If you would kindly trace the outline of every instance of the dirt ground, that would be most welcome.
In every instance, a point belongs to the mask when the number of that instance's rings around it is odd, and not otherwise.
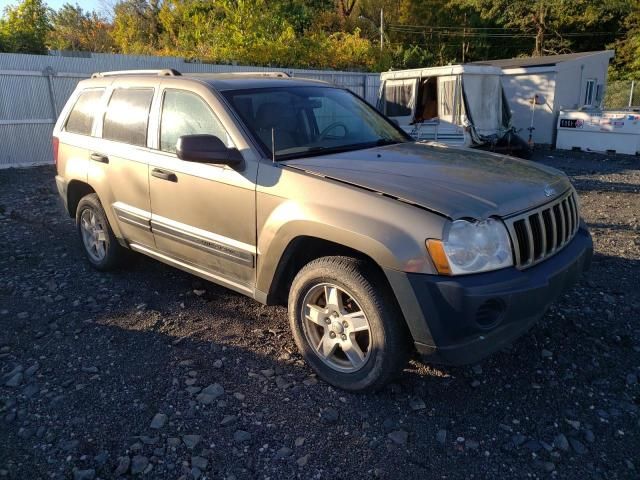
[[[459,368],[434,367],[414,359],[396,383],[377,394],[351,396],[317,380],[298,354],[289,333],[285,308],[263,306],[242,296],[146,258],[140,258],[121,271],[104,275],[91,269],[85,260],[71,219],[65,217],[58,202],[52,166],[0,171],[0,478],[26,479],[143,477],[148,478],[276,479],[419,478],[463,479],[532,478],[615,479],[640,477],[640,158],[546,151],[536,153],[535,159],[566,171],[579,191],[582,211],[594,237],[595,255],[591,271],[553,307],[533,329],[511,347],[474,366]]]

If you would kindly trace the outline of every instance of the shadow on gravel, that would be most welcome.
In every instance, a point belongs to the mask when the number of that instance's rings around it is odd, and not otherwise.
[[[72,478],[73,469],[95,469],[95,478],[113,478],[121,456],[153,466],[144,478],[172,479],[192,476],[193,465],[201,465],[208,478],[433,478],[540,478],[556,471],[558,478],[634,478],[627,460],[640,458],[640,445],[637,430],[640,400],[637,379],[639,361],[637,316],[640,311],[640,261],[616,247],[622,229],[610,228],[597,240],[601,253],[595,255],[591,272],[552,306],[548,314],[511,347],[470,368],[444,368],[413,361],[396,382],[377,394],[355,395],[336,390],[316,379],[301,359],[292,340],[284,307],[264,307],[255,301],[142,256],[121,271],[104,275],[91,269],[84,260],[70,220],[60,216],[53,187],[41,192],[39,187],[51,184],[52,167],[8,174],[0,173],[0,202],[10,213],[0,219],[0,376],[20,365],[23,369],[17,387],[0,383],[0,470],[7,469],[11,478]],[[168,416],[157,430],[150,425],[158,413]]]
[[[610,155],[592,152],[571,152],[560,150],[535,150],[532,160],[541,163],[557,168],[575,173],[586,174],[604,174],[617,173],[621,171],[640,170],[640,157],[631,155]]]
[[[598,222],[588,222],[589,229],[603,229],[619,231],[627,231],[631,232],[634,230],[627,224],[617,224]],[[622,259],[618,257],[610,257],[613,259],[618,259],[626,261],[631,261],[628,259]]]
[[[620,193],[640,193],[640,185],[632,183],[613,182],[609,182],[590,179],[587,180],[579,178],[572,178],[572,182],[578,191],[579,192],[593,191],[602,192],[607,192],[619,194]]]

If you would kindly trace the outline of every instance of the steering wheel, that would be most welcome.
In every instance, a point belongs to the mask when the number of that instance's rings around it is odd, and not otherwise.
[[[319,134],[317,139],[315,140],[318,142],[324,140],[328,134],[330,132],[335,129],[339,127],[343,128],[345,133],[344,134],[345,138],[348,135],[349,131],[347,127],[344,123],[340,122],[335,122],[330,124],[322,130]]]

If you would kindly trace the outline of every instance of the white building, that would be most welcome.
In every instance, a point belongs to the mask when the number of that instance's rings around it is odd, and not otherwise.
[[[539,104],[535,106],[533,140],[537,144],[555,145],[557,117],[561,109],[597,108],[603,98],[607,80],[607,73],[610,59],[614,57],[614,50],[586,52],[569,54],[484,61],[474,63],[500,67],[504,75],[502,79],[504,90],[512,111],[512,123],[516,128],[521,129],[520,134],[524,139],[528,138],[528,128],[531,122],[531,102],[535,95]]]

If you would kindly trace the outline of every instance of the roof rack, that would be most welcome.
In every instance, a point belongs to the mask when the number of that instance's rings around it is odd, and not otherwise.
[[[245,72],[228,72],[229,74],[243,76],[260,76],[269,77],[284,78],[288,78],[292,77],[286,72],[270,71],[247,71]]]
[[[129,75],[146,75],[169,76],[181,76],[180,72],[174,69],[158,69],[154,70],[123,70],[119,71],[97,72],[92,74],[90,78],[96,78],[112,76]]]

